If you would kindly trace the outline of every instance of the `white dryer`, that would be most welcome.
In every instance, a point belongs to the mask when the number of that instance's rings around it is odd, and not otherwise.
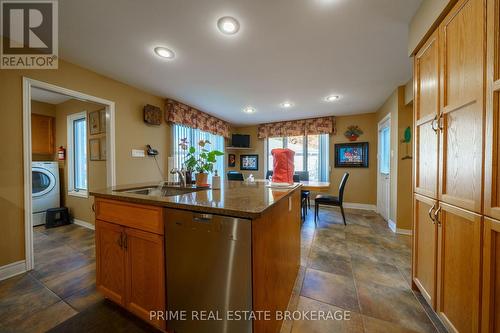
[[[47,209],[60,207],[60,192],[58,162],[47,161],[49,162],[32,162],[32,202],[33,224],[34,226],[38,225],[45,224],[45,217]]]

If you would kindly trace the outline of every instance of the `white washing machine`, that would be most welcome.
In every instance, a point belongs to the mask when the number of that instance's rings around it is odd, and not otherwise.
[[[47,209],[60,207],[60,192],[59,177],[58,162],[47,161],[49,162],[32,162],[32,204],[33,224],[34,226],[38,225],[45,224],[45,218]]]

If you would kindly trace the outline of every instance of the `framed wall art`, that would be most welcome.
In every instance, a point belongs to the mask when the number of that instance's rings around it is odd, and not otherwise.
[[[362,142],[358,143],[347,143],[335,144],[335,168],[353,168],[357,167],[362,168],[368,168],[369,164],[369,146],[368,142]]]
[[[254,154],[250,154],[252,155],[240,155],[240,170],[257,171],[258,169],[258,155]]]

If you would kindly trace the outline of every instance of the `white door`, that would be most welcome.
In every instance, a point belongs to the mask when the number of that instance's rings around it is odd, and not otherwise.
[[[390,204],[390,176],[391,154],[391,144],[390,131],[391,123],[390,118],[380,121],[378,128],[378,145],[379,149],[378,158],[377,193],[377,209],[380,215],[387,221],[389,220]]]

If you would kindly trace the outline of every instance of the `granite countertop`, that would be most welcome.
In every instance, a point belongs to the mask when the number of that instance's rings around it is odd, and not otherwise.
[[[221,184],[221,189],[216,190],[208,189],[197,189],[193,192],[172,196],[164,196],[141,194],[126,192],[126,190],[143,188],[148,187],[157,187],[159,183],[147,183],[118,186],[101,190],[90,191],[90,195],[98,197],[164,207],[230,216],[253,219],[260,217],[266,210],[282,199],[287,197],[293,192],[302,186],[300,183],[295,183],[293,187],[287,188],[271,188],[267,186],[265,181],[257,181],[254,183],[249,183],[238,181],[226,181]],[[170,188],[180,188],[177,186],[167,186]]]

